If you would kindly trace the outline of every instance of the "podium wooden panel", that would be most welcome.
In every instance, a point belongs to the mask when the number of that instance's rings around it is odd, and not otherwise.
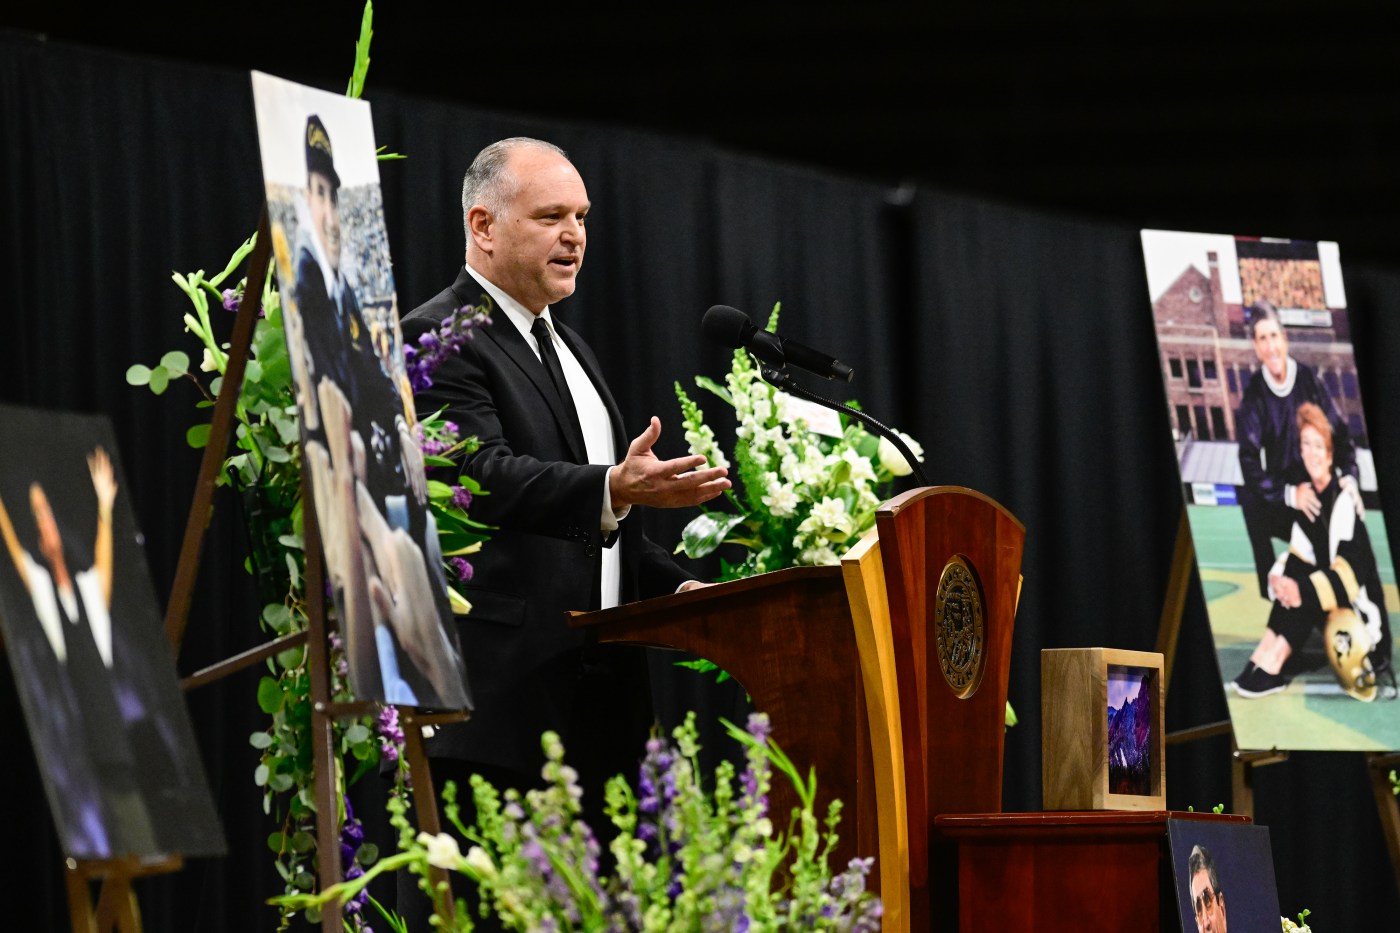
[[[817,772],[819,817],[832,797],[842,799],[844,806],[835,863],[843,866],[848,858],[877,851],[876,803],[857,647],[841,570],[835,566],[790,569],[572,617],[571,624],[596,626],[598,641],[684,650],[700,655],[725,669],[748,691],[757,708],[771,715],[774,739],[802,770],[812,765]],[[777,775],[770,797],[776,824],[781,827],[797,799],[785,778]]]
[[[850,856],[878,853],[875,886],[884,901],[883,929],[890,933],[945,927],[930,901],[956,889],[951,858],[940,858],[931,869],[941,883],[930,886],[930,840],[934,814],[1000,810],[1005,704],[1024,530],[1013,516],[987,496],[959,487],[923,487],[892,499],[877,511],[877,527],[843,557],[841,567],[795,568],[570,618],[573,625],[594,627],[599,641],[678,649],[704,656],[733,675],[773,721],[775,739],[801,768],[816,767],[820,807],[834,795],[846,804],[834,864],[842,867]],[[981,679],[958,695],[948,687],[941,672],[934,602],[946,567],[956,559],[971,575],[981,629],[972,646]],[[772,795],[773,813],[786,815],[796,796],[779,780]]]
[[[1168,818],[1248,824],[1250,818],[1238,815],[1167,811],[1088,811],[1051,813],[947,814],[935,818],[936,832],[958,848],[958,929],[963,933],[1002,933],[1009,930],[1070,931],[1098,930],[1143,933],[1176,933],[1180,926],[1167,830]]]

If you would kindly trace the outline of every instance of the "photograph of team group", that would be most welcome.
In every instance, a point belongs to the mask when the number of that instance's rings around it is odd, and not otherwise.
[[[1400,732],[1390,619],[1397,606],[1396,581],[1352,345],[1337,244],[1145,230],[1142,239],[1167,402],[1195,553],[1236,742],[1241,748],[1386,750],[1400,746]]]

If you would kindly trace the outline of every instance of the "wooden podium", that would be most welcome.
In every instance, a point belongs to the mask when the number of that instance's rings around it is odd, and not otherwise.
[[[935,815],[1001,811],[1004,714],[1024,528],[1008,511],[981,493],[958,487],[921,487],[888,501],[878,510],[877,527],[843,557],[841,567],[797,568],[587,614],[574,614],[570,624],[594,627],[599,641],[685,650],[709,659],[735,677],[772,719],[774,739],[801,769],[816,767],[820,808],[834,796],[845,802],[836,865],[856,855],[878,855],[876,885],[884,902],[883,928],[891,933],[929,930],[935,917],[950,925],[957,921],[929,901],[955,892],[956,873],[951,854],[930,845]],[[772,812],[785,815],[796,802],[795,794],[778,780],[772,795]]]

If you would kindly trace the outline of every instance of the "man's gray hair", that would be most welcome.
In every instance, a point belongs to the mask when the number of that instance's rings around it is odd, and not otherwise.
[[[1192,878],[1200,871],[1206,871],[1213,895],[1218,898],[1222,893],[1214,861],[1209,852],[1203,845],[1196,844],[1192,849],[1188,858],[1188,878]]]
[[[514,195],[518,181],[512,177],[506,168],[511,153],[519,149],[530,148],[553,152],[567,159],[567,152],[550,142],[528,137],[512,137],[492,143],[478,153],[465,174],[462,190],[462,205],[466,240],[470,243],[471,233],[466,219],[471,207],[480,204],[493,214],[499,214],[504,205]]]

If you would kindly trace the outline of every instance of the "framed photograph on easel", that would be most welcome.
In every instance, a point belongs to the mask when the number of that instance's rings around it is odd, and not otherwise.
[[[1181,473],[1183,497],[1237,747],[1258,749],[1383,751],[1400,747],[1400,728],[1390,619],[1400,602],[1356,369],[1339,249],[1336,243],[1146,230],[1142,240],[1167,406]]]
[[[354,698],[440,710],[468,708],[470,703],[435,520],[428,506],[428,489],[404,355],[380,187],[372,121],[368,103],[253,72],[253,89],[275,265],[300,418],[304,464],[310,478],[325,557],[326,577],[338,617]]]
[[[211,856],[224,854],[225,846],[144,557],[110,423],[100,417],[0,405],[0,533],[7,557],[0,560],[0,627],[62,849],[69,859],[94,860],[175,855]]]

